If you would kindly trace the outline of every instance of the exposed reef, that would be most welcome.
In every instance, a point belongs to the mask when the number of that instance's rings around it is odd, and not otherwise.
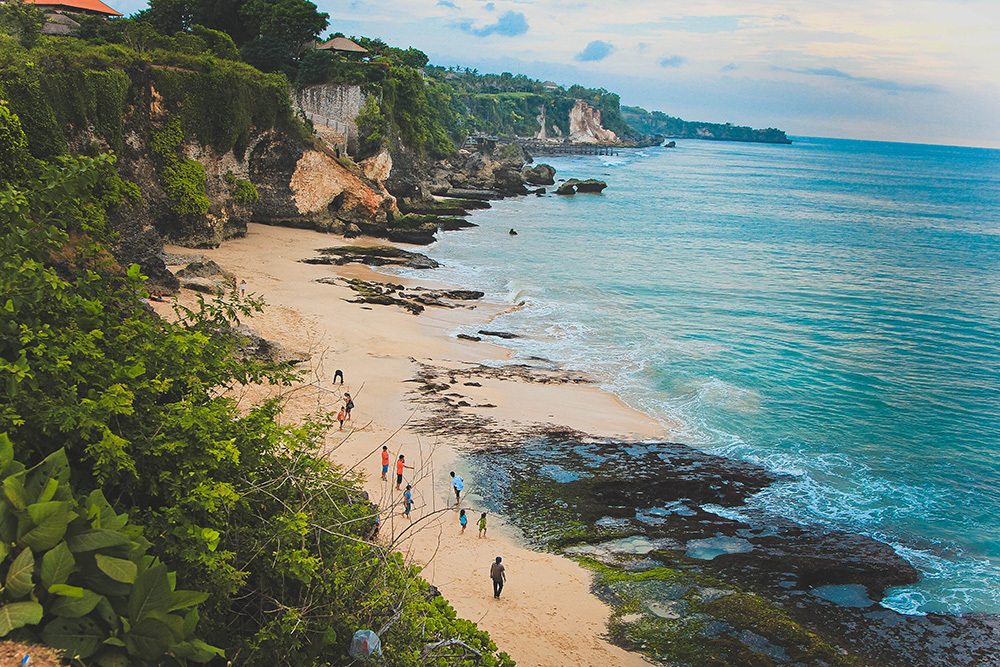
[[[475,308],[463,302],[479,300],[484,296],[483,292],[468,290],[432,290],[419,286],[408,288],[398,284],[342,278],[324,277],[316,281],[325,284],[345,284],[358,295],[348,302],[382,305],[394,305],[399,306],[415,315],[419,314],[428,306],[447,308],[454,308],[462,306]]]
[[[700,666],[757,665],[817,665],[919,667],[986,666],[1000,663],[1000,620],[987,614],[906,616],[878,604],[887,588],[917,582],[919,573],[889,546],[863,535],[795,523],[756,508],[752,501],[760,491],[792,481],[756,464],[719,457],[676,443],[611,441],[545,423],[505,429],[477,411],[474,399],[462,395],[462,387],[488,380],[531,382],[587,382],[585,378],[547,362],[540,365],[439,367],[420,364],[411,400],[422,405],[425,417],[410,426],[419,433],[447,434],[465,441],[485,499],[521,527],[528,542],[574,557],[595,571],[595,592],[614,608],[609,635],[617,643],[659,664]]]

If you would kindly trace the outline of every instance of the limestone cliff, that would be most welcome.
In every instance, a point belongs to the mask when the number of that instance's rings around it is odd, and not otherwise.
[[[321,140],[305,141],[302,135],[271,127],[250,127],[242,139],[225,152],[182,131],[178,122],[176,141],[163,148],[163,137],[186,110],[183,103],[169,103],[149,69],[131,71],[123,118],[123,139],[116,164],[121,177],[140,186],[144,202],[115,221],[119,233],[116,254],[121,263],[138,263],[156,288],[173,289],[177,284],[159,259],[164,241],[190,247],[214,247],[228,239],[245,235],[248,221],[309,227],[338,233],[387,235],[387,227],[400,215],[393,198],[382,184],[391,170],[391,160],[386,152],[359,165],[339,156]],[[171,188],[166,161],[177,160],[179,165],[199,165],[198,174],[183,184],[205,203],[195,212],[181,211]],[[66,136],[70,150],[81,153],[98,144],[104,151],[112,148],[91,126],[70,128]],[[256,191],[252,197],[240,196],[240,187],[244,193]]]
[[[590,143],[604,143],[615,144],[620,143],[618,136],[612,131],[604,128],[601,123],[601,114],[600,110],[595,109],[582,100],[577,100],[569,114],[570,130],[570,139],[577,142]]]

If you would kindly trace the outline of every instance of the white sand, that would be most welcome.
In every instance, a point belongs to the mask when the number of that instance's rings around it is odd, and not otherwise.
[[[398,548],[423,569],[423,574],[449,601],[460,615],[490,632],[496,644],[522,666],[647,665],[640,656],[620,650],[603,639],[610,609],[590,593],[591,573],[567,558],[526,549],[517,529],[491,514],[487,538],[478,539],[476,479],[460,468],[459,441],[417,435],[404,427],[405,421],[421,414],[421,407],[408,399],[418,362],[459,368],[486,359],[504,359],[506,351],[489,343],[457,340],[450,333],[459,322],[485,322],[500,308],[487,305],[455,309],[428,308],[418,317],[397,307],[346,303],[354,294],[345,286],[316,283],[318,277],[347,276],[400,283],[355,264],[343,267],[302,264],[298,261],[327,246],[385,244],[384,240],[343,238],[316,232],[251,224],[248,236],[207,252],[168,247],[170,253],[204,253],[248,283],[248,292],[263,296],[269,305],[265,313],[248,322],[262,334],[292,350],[307,350],[314,356],[302,366],[311,382],[290,393],[286,413],[291,420],[318,410],[335,411],[342,403],[342,391],[352,392],[356,405],[351,422],[328,437],[329,456],[338,463],[364,471],[370,497],[384,508],[398,507],[383,523],[381,538],[386,543],[396,538]],[[590,385],[544,384],[476,377],[481,387],[455,386],[473,404],[492,403],[496,408],[469,409],[469,413],[488,415],[503,425],[545,423],[566,426],[598,436],[670,439],[664,426]],[[413,523],[398,515],[401,494],[394,489],[394,465],[390,466],[389,482],[380,481],[381,444],[387,443],[393,464],[400,452],[415,469],[406,471],[406,482],[414,485]],[[457,465],[467,484],[461,507],[467,508],[469,527],[461,536],[448,474]],[[493,599],[488,566],[501,555],[509,578],[500,600]],[[343,388],[330,382],[338,368],[346,375]],[[170,304],[155,304],[159,311],[168,312]],[[191,293],[183,293],[182,301],[193,300]]]

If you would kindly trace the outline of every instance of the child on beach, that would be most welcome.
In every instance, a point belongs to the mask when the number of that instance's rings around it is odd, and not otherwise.
[[[467,519],[466,512],[464,509],[460,511],[459,518],[460,523],[461,527],[461,531],[460,534],[464,534],[467,526]]]
[[[451,471],[450,475],[452,479],[452,483],[456,498],[456,505],[460,504],[460,494],[464,487],[464,482],[462,476],[457,476],[455,472]]]
[[[339,430],[342,430],[345,419],[345,409],[342,407],[337,415],[337,419],[340,424]],[[384,472],[383,474],[383,479],[385,479]]]
[[[483,512],[480,519],[478,523],[479,531],[478,537],[482,538],[486,536],[487,528],[487,513]]]
[[[396,466],[397,477],[396,478],[396,490],[400,490],[400,488],[403,478],[403,472],[404,468],[414,469],[412,466],[405,465],[405,459],[404,455],[400,454],[397,461]]]
[[[240,292],[241,298],[245,298],[246,296],[247,287],[246,280],[241,280],[240,287]]]
[[[403,495],[404,499],[404,506],[405,508],[402,514],[404,516],[409,520],[411,520],[410,516],[410,512],[412,508],[412,500],[411,485],[407,485],[406,489]]]
[[[386,446],[382,446],[382,464],[381,479],[385,482],[387,479],[387,472],[389,468],[389,453]]]

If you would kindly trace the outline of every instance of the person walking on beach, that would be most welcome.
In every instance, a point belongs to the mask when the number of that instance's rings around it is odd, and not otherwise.
[[[342,430],[345,419],[345,410],[342,406],[337,415],[337,419],[341,425],[338,430]],[[383,479],[385,478],[383,472]]]
[[[459,519],[461,527],[460,534],[464,534],[467,526],[467,519],[466,512],[463,508],[461,511],[460,509]]]
[[[403,478],[403,472],[404,468],[414,469],[412,466],[405,465],[405,458],[403,454],[400,454],[396,463],[396,490],[400,490],[401,485]]]
[[[388,451],[387,446],[383,445],[381,458],[382,464],[381,479],[386,482],[387,478],[387,474],[389,467],[389,462],[390,456]]]
[[[456,505],[460,504],[460,494],[464,487],[464,482],[462,477],[456,475],[456,473],[452,471],[450,475],[452,478],[452,483],[454,490],[456,498]]]
[[[346,411],[346,419],[349,420],[351,419],[351,411],[354,407],[354,403],[351,397],[350,393],[345,393],[344,398],[345,403],[344,408]]]
[[[487,513],[483,512],[479,521],[478,520],[479,533],[478,538],[482,538],[486,536],[487,528]]]
[[[401,516],[405,516],[409,520],[411,520],[410,516],[410,512],[412,508],[413,503],[412,498],[411,485],[407,485],[405,491],[403,495],[404,501],[404,510]]]
[[[245,298],[246,296],[247,287],[246,280],[241,280],[240,287],[240,292],[241,298]]]
[[[495,562],[491,565],[490,576],[493,582],[494,598],[499,598],[505,582],[505,568],[502,564],[502,558],[497,555]]]

